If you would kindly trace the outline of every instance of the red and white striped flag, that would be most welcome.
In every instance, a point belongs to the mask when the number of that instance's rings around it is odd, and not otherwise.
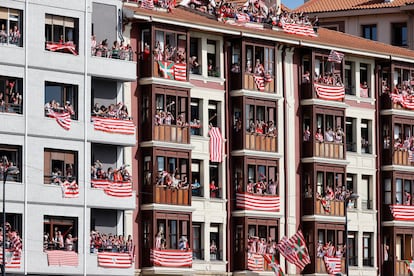
[[[256,87],[259,91],[264,92],[265,86],[265,78],[263,76],[257,75],[252,76],[254,77],[254,81],[256,85]]]
[[[186,72],[187,64],[185,63],[175,63],[174,66],[174,74],[175,80],[180,81],[185,81],[187,80],[186,76]]]
[[[312,263],[311,262],[306,244],[304,237],[301,230],[298,230],[289,240],[286,236],[281,239],[277,247],[280,253],[291,263],[297,266],[301,271],[308,264]]]
[[[152,10],[154,7],[154,1],[152,0],[142,0],[141,5],[142,8],[148,9]]]
[[[331,51],[328,57],[328,61],[330,62],[341,63],[343,58],[344,58],[344,54],[336,51],[335,50],[331,50]]]
[[[61,185],[64,199],[65,198],[78,198],[79,196],[79,187],[75,180],[74,180],[71,182],[65,180]]]
[[[408,205],[390,205],[390,210],[395,220],[412,221],[414,221],[414,206]]]
[[[187,251],[177,250],[159,250],[151,249],[150,254],[150,258],[154,265],[154,266],[173,267],[191,267],[192,265],[192,252],[191,250]]]
[[[127,253],[107,252],[98,252],[98,266],[108,268],[130,268],[132,265],[133,261],[131,255]]]
[[[91,179],[91,183],[93,188],[96,188],[103,189],[107,187],[111,184],[111,181],[107,179]]]
[[[330,274],[334,275],[338,273],[341,273],[341,257],[330,257],[324,256],[324,260],[327,272]]]
[[[55,250],[49,250],[51,251],[46,251],[48,258],[48,265],[51,266],[70,266],[77,267],[78,265],[78,255],[77,253],[73,251]]]
[[[287,23],[283,24],[283,31],[290,34],[304,35],[305,36],[315,37],[317,36],[312,26],[310,25],[306,25],[294,23]]]
[[[265,260],[269,267],[271,267],[274,272],[275,276],[285,276],[285,275],[282,268],[281,268],[279,263],[278,260],[275,259],[274,255],[268,254],[263,254],[264,260]]]
[[[51,118],[55,118],[56,122],[63,128],[66,130],[70,130],[71,124],[71,115],[70,113],[65,111],[66,112],[61,113],[50,110],[49,112],[48,110],[47,116]]]
[[[110,118],[105,118],[93,116],[92,119],[94,123],[94,129],[97,130],[112,133],[130,135],[134,135],[135,133],[135,126],[133,121],[131,120],[125,120]]]
[[[21,252],[22,250],[22,242],[20,236],[14,231],[10,232],[9,233],[9,237],[11,245],[10,246],[13,250],[14,251]]]
[[[220,130],[218,127],[212,127],[209,132],[210,140],[209,144],[210,152],[210,161],[215,162],[222,162],[222,145],[223,141]]]
[[[74,44],[72,43],[63,43],[47,42],[46,45],[46,50],[53,51],[51,52],[59,51],[68,52],[73,54],[74,55],[78,55]]]
[[[250,18],[248,14],[244,13],[239,13],[237,14],[236,15],[236,22],[241,23],[245,23],[250,22]]]
[[[264,257],[260,254],[252,253],[248,253],[248,269],[252,271],[263,271],[264,269]]]
[[[318,97],[324,100],[331,100],[340,101],[344,99],[345,97],[345,89],[343,85],[341,86],[335,86],[318,83],[314,83],[314,87]]]
[[[412,162],[410,163],[414,162],[413,151],[412,150],[408,150],[408,162]]]
[[[245,210],[265,211],[272,212],[280,212],[280,196],[260,195],[249,193],[236,193],[236,204],[237,208]]]
[[[132,195],[132,183],[130,182],[113,182],[105,188],[104,187],[104,191],[107,195],[117,197],[131,197]]]
[[[21,252],[19,251],[11,251],[8,249],[6,249],[5,252],[6,253],[5,264],[6,269],[20,269],[21,265]],[[2,263],[3,262],[2,249],[0,246],[0,263]]]

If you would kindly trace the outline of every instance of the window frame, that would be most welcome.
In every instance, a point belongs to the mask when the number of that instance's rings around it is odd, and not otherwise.
[[[363,38],[375,41],[377,41],[377,25],[375,24],[368,24],[366,25],[361,25],[362,35],[361,35]],[[368,30],[368,34],[367,32]]]
[[[65,16],[46,13],[45,16],[45,24],[44,22],[45,30],[45,45],[48,43],[62,43],[60,44],[71,43],[75,48],[77,52],[79,48],[79,18]]]
[[[44,96],[44,103],[45,105],[51,101],[54,100],[59,103],[60,109],[54,111],[62,112],[66,102],[69,101],[72,106],[74,112],[71,116],[71,120],[78,120],[78,105],[79,89],[78,85],[74,84],[61,83],[50,81],[45,81]],[[60,102],[53,98],[52,93],[54,94],[57,93],[61,100]],[[48,88],[53,89],[52,87],[60,87],[60,91],[55,91],[51,90],[47,91]],[[45,111],[45,118],[47,115]]]
[[[70,179],[77,181],[78,177],[78,152],[69,150],[61,150],[49,148],[44,148],[44,184],[53,184],[53,161],[57,161],[63,165],[59,168],[62,176],[57,178],[64,179],[68,177],[67,173],[68,174],[67,170],[72,166],[72,173]],[[47,168],[50,168],[50,175],[46,175]],[[54,157],[57,158],[64,158],[62,159],[53,159]],[[56,162],[55,163],[56,165],[60,165]],[[68,163],[72,161],[74,163]]]
[[[54,229],[59,226],[55,226],[59,224],[61,228],[63,225],[66,229],[62,233],[64,239],[66,238],[66,234],[70,234],[71,233],[74,238],[78,237],[78,217],[60,216],[44,215],[43,218],[43,232],[49,234],[50,239],[53,240],[54,236]],[[73,246],[73,250],[74,252],[78,252],[78,244],[76,241]],[[49,230],[46,229],[49,228]]]
[[[19,47],[23,47],[23,22],[24,18],[23,17],[23,11],[18,9],[14,9],[6,7],[0,7],[0,13],[2,9],[7,14],[6,18],[1,18],[0,21],[0,27],[4,24],[5,24],[5,28],[6,34],[7,35],[6,42],[0,42],[0,45],[14,45]],[[17,42],[17,43],[13,41],[12,42],[10,41],[9,32],[10,29],[14,29],[14,26],[17,26],[20,34],[20,36]],[[16,18],[12,17],[16,15]],[[11,23],[13,22],[14,24]]]

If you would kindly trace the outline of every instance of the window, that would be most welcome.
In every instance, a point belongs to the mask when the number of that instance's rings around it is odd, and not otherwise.
[[[64,217],[48,216],[44,216],[44,227],[43,231],[44,235],[43,239],[44,243],[44,250],[62,250],[73,251],[78,252],[77,236],[78,238],[78,219],[74,217]]]
[[[356,136],[356,120],[355,118],[347,117],[346,120],[346,132],[345,136],[346,140],[347,151],[355,152],[357,151]]]
[[[58,185],[65,180],[72,181],[77,179],[77,153],[73,151],[65,151],[50,149],[44,149],[44,182],[48,184],[54,184]]]
[[[23,14],[21,10],[11,9],[3,7],[0,7],[0,45],[13,45],[17,46],[22,47],[23,43],[23,35],[22,31],[23,23]]]
[[[215,77],[220,77],[220,57],[219,42],[217,41],[207,39],[207,50],[208,70],[208,76]]]
[[[190,37],[190,73],[193,74],[201,75],[202,73],[202,68],[201,63],[202,61],[200,57],[201,57],[201,39],[192,37],[191,39]]]
[[[2,157],[6,157],[9,166],[13,166],[17,167],[17,170],[14,170],[7,174],[7,181],[11,181],[20,182],[22,181],[22,173],[21,175],[22,167],[22,148],[23,147],[19,146],[0,144],[0,172],[4,171],[3,170],[3,164]],[[3,181],[3,173],[0,173],[0,180]]]
[[[372,210],[373,208],[373,193],[372,180],[371,182],[372,176],[366,175],[362,175],[361,185],[362,189],[359,190],[362,202],[362,209],[368,210]]]
[[[245,192],[251,193],[262,194],[278,195],[278,168],[277,163],[270,161],[264,162],[256,162],[262,164],[248,164],[248,183],[246,183]]]
[[[343,137],[344,135],[343,130],[344,120],[343,116],[338,115],[324,114],[317,114],[316,116],[317,128],[321,128],[321,131],[325,131],[324,136],[324,141],[327,142],[334,142],[339,144],[343,143]]]
[[[161,245],[161,248],[170,249],[185,249],[178,247],[185,246],[189,246],[189,226],[190,224],[188,220],[176,219],[174,215],[169,218],[165,219],[157,219],[157,228],[160,233],[165,233],[164,244]],[[181,242],[186,240],[187,244],[186,245]]]
[[[156,60],[167,61],[172,61],[176,60],[176,57],[181,59],[180,62],[186,63],[186,58],[185,54],[181,55],[179,53],[186,53],[185,49],[187,48],[187,42],[185,34],[177,33],[171,31],[155,30],[155,46],[154,57]],[[160,56],[157,55],[160,54]]]
[[[188,176],[188,170],[189,168],[188,159],[172,157],[162,156],[157,156],[157,163],[158,175],[157,184],[160,185],[172,186],[173,185],[178,185],[179,182],[184,182],[189,183],[187,182]]]
[[[169,125],[173,125],[184,126],[187,121],[187,108],[188,98],[180,96],[165,94],[156,94],[156,118],[155,125],[163,125],[161,124]]]
[[[408,40],[408,36],[407,23],[392,23],[391,28],[391,35],[392,39],[391,44],[397,46],[407,46]]]
[[[219,127],[218,109],[219,105],[217,101],[215,101],[209,100],[208,111],[209,121],[209,125],[213,127]]]
[[[241,52],[240,45],[238,44],[232,44],[232,62],[231,73],[235,73],[236,74],[241,72],[241,67],[240,69],[241,63],[240,64],[241,59]]]
[[[274,245],[278,239],[278,230],[276,225],[268,225],[254,219],[250,219],[248,225],[248,253],[257,253],[261,252],[260,246],[255,237],[258,237],[261,244],[267,250],[272,248],[272,246],[266,247],[266,245],[270,244]]]
[[[346,187],[347,191],[348,191],[352,192],[357,191],[357,184],[356,186],[357,180],[357,175],[348,173],[347,176]],[[350,208],[357,208],[357,200],[354,199],[354,200],[349,201],[347,207]]]
[[[221,228],[219,224],[211,224],[210,229],[210,250],[209,248],[210,256],[210,260],[222,260],[222,252],[220,244],[220,232]]]
[[[222,188],[220,179],[219,174],[219,164],[210,162],[209,166],[210,186],[209,184],[210,192],[210,198],[222,198]]]
[[[391,180],[390,178],[386,178],[385,180],[384,178],[384,203],[387,204],[392,204],[392,189]]]
[[[192,224],[193,234],[193,246],[192,250],[193,254],[193,259],[199,260],[203,260],[204,258],[203,254],[202,241],[202,231],[203,231],[201,223],[194,223]]]
[[[327,171],[318,171],[317,174],[317,185],[316,189],[317,195],[324,196],[330,191],[334,192],[333,193],[341,191],[341,193],[340,194],[335,194],[335,197],[338,196],[338,199],[342,199],[339,197],[342,192],[344,188],[344,173],[331,172]]]
[[[360,63],[360,97],[367,98],[371,97],[370,92],[371,94],[370,83],[370,64]]]
[[[362,36],[363,38],[372,40],[376,41],[377,39],[377,27],[374,23],[373,25],[362,25]]]
[[[77,85],[57,83],[49,82],[45,82],[45,117],[51,109],[55,112],[71,112],[71,119],[77,120],[78,113],[77,110],[78,87]]]
[[[192,183],[191,188],[192,186],[192,196],[196,196],[201,197],[203,196],[204,185],[203,184],[203,180],[201,177],[201,165],[202,161],[192,159],[192,165],[191,169],[192,177]]]
[[[4,76],[0,76],[0,112],[4,112],[22,114],[23,110],[23,79],[14,77]],[[1,8],[0,11],[1,13]]]
[[[348,232],[348,237],[349,259],[349,266],[358,266],[358,259],[357,240],[358,242],[357,236],[357,232]]]
[[[78,44],[78,19],[76,18],[67,17],[48,14],[46,14],[45,19],[45,31],[46,45],[46,49],[52,51],[56,51],[55,47],[51,46],[58,43],[63,44],[68,47],[59,47],[62,49],[58,51],[74,54],[77,50]]]
[[[191,119],[190,123],[191,131],[191,135],[202,135],[201,119],[202,109],[201,110],[202,101],[201,99],[193,98],[191,100]]]
[[[411,260],[412,258],[412,235],[408,234],[397,234],[396,236],[395,251],[395,256],[396,260]]]
[[[335,254],[335,249],[343,254],[344,254],[344,231],[335,229],[331,229],[326,225],[327,227],[323,229],[322,228],[318,229],[318,240],[319,244],[317,250],[317,256],[320,257],[327,254],[328,252],[325,251],[331,251]],[[328,243],[330,242],[330,247],[326,248],[324,245]],[[331,252],[328,254],[333,254]]]
[[[355,63],[350,61],[346,61],[345,64],[345,84],[345,91],[347,95],[354,95],[356,94],[355,87],[355,78],[354,80],[355,72]]]
[[[373,258],[373,245],[372,241],[373,233],[363,233],[363,266],[372,266],[374,265]],[[398,241],[398,237],[397,235],[397,239]]]
[[[372,147],[371,143],[372,139],[371,140],[372,135],[371,134],[372,124],[371,120],[362,119],[361,122],[361,153],[372,153]]]
[[[276,102],[266,102],[255,100],[247,100],[248,104],[246,105],[245,120],[246,132],[251,133],[262,134],[266,134],[270,136],[277,136],[276,115]],[[258,104],[261,103],[261,105]]]

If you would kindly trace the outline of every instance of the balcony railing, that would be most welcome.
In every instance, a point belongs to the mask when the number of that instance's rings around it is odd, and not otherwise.
[[[408,268],[405,260],[397,260],[395,264],[395,276],[401,276],[410,275],[410,271],[409,273]],[[407,261],[410,262],[411,262],[411,260]]]
[[[269,136],[264,134],[251,133],[247,133],[246,136],[246,149],[260,151],[273,152],[277,152],[277,137],[273,136]]]
[[[154,203],[163,204],[184,205],[186,206],[190,205],[189,195],[189,191],[190,192],[188,188],[177,188],[179,189],[166,187],[164,186],[158,185],[154,187],[155,191],[154,195],[155,197],[154,199]]]
[[[247,72],[244,76],[244,88],[248,90],[263,92],[271,93],[275,93],[275,82],[274,77],[269,75],[263,76],[252,74]]]
[[[414,165],[414,161],[412,151],[400,149],[396,150],[394,150],[393,155],[393,164],[395,165],[412,166]]]
[[[154,266],[171,267],[186,267],[191,268],[192,266],[192,251],[190,250],[185,251],[181,250],[163,250],[151,249],[150,254],[150,259]]]
[[[320,143],[321,142],[316,142],[315,145],[315,152],[314,156],[317,157],[327,158],[340,159],[344,159],[344,147],[343,143],[328,142],[324,142]]]
[[[189,127],[187,126],[164,125],[156,125],[154,126],[155,130],[154,137],[155,140],[167,142],[182,143],[188,144],[189,142]]]
[[[247,210],[261,211],[276,212],[280,212],[280,197],[275,195],[262,195],[250,193],[236,193],[236,206],[238,209]]]
[[[344,208],[344,201],[338,200],[330,200],[330,201],[322,199],[317,199],[315,203],[315,213],[316,215],[337,216],[343,216],[345,215]]]
[[[316,258],[316,267],[315,272],[317,273],[328,274],[328,271],[327,273],[325,262],[323,258]],[[342,258],[341,261],[341,272],[342,274],[345,273],[345,262],[346,264],[345,258]]]
[[[1,104],[1,99],[0,101],[0,112],[9,113],[23,114],[22,113],[22,104],[18,104],[6,103]]]

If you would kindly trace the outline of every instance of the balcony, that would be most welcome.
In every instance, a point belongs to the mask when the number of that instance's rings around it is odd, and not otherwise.
[[[102,117],[92,116],[92,120],[89,124],[88,129],[88,137],[91,142],[104,143],[110,143],[118,145],[130,146],[134,146],[136,142],[136,128],[132,120],[126,120],[106,118]]]
[[[334,200],[316,199],[315,206],[315,215],[336,216],[343,216],[345,215],[344,208],[344,201],[338,200]]]
[[[275,136],[271,136],[263,134],[253,133],[247,133],[246,136],[246,144],[245,148],[249,150],[261,151],[270,152],[277,152],[277,137]]]
[[[109,208],[127,210],[131,210],[135,208],[135,200],[136,192],[132,190],[132,182],[115,182],[103,179],[91,179],[91,187],[88,191],[88,205],[95,208]]]
[[[187,126],[165,125],[155,125],[154,128],[154,140],[161,141],[165,142],[180,143],[188,144],[190,139],[189,132],[189,127]]]
[[[325,274],[329,274],[326,269],[325,260],[324,262],[323,258],[316,258],[316,267],[315,272],[318,273]],[[341,258],[341,273],[344,274],[345,272],[345,262],[346,262],[345,258]]]
[[[395,276],[400,276],[411,275],[411,273],[408,269],[407,264],[405,260],[397,260],[395,263]],[[411,262],[411,260],[408,260],[408,262]]]
[[[408,205],[396,204],[394,205],[385,206],[386,209],[388,206],[392,216],[392,217],[394,220],[403,221],[414,221],[414,206]]]
[[[344,147],[343,143],[325,142],[317,142],[313,145],[315,146],[314,151],[314,156],[316,157],[327,158],[340,159],[344,159]]]
[[[161,185],[158,185],[154,187],[154,203],[163,204],[182,205],[189,206],[191,205],[190,200],[190,192],[188,188],[169,188],[165,186]]]
[[[192,251],[190,250],[185,251],[181,250],[163,250],[151,249],[150,253],[150,257],[151,261],[154,266],[171,267],[182,268],[186,268],[184,267],[191,268],[192,266]]]
[[[87,254],[86,258],[87,266],[87,275],[92,275],[96,274],[103,275],[132,275],[134,272],[133,261],[127,253],[119,253],[103,252],[98,253],[91,253]]]
[[[236,208],[244,210],[262,211],[271,212],[280,212],[280,197],[275,195],[267,195],[248,193],[236,193]]]
[[[98,77],[111,79],[115,79],[125,81],[135,81],[137,74],[137,66],[133,59],[132,54],[128,53],[127,55],[122,54],[122,50],[118,58],[101,53],[100,56],[96,54],[97,52],[88,59],[88,73],[94,77]],[[110,68],[110,70],[107,69]]]
[[[393,164],[396,165],[408,166],[412,166],[414,165],[413,152],[409,150],[399,149],[394,149],[393,156]]]
[[[244,89],[249,90],[261,92],[271,93],[275,93],[275,82],[274,77],[268,74],[264,75],[266,76],[257,75],[249,73],[245,73],[244,76]]]
[[[313,85],[310,83],[303,83],[302,86],[302,99],[311,99],[313,98],[322,100],[333,101],[340,101],[340,102],[344,101],[345,95],[345,89],[344,85],[333,85],[322,83],[315,82]]]

